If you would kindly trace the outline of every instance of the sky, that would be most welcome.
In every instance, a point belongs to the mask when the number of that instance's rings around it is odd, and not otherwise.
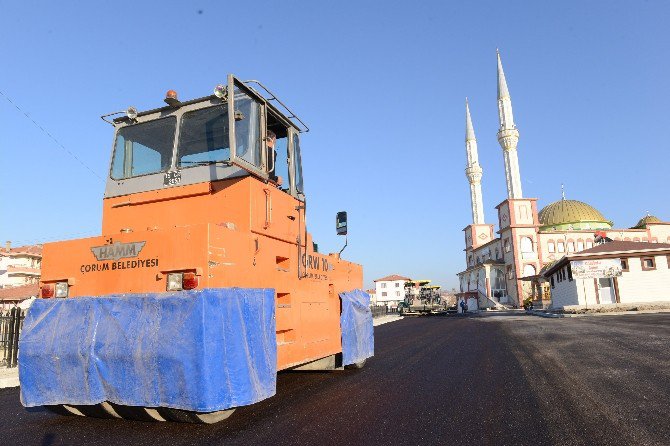
[[[465,174],[464,101],[468,97],[479,148],[486,223],[496,223],[495,206],[506,198],[502,151],[497,141],[496,48],[500,49],[520,137],[518,151],[524,196],[539,198],[539,208],[561,198],[561,183],[565,183],[566,198],[584,201],[597,208],[618,227],[631,227],[647,212],[670,221],[668,192],[670,75],[670,3],[665,1],[415,2],[368,1],[124,2],[41,2],[0,0],[0,167],[0,238],[15,245],[100,235],[102,199],[114,132],[99,116],[133,106],[141,110],[160,107],[166,90],[175,89],[183,100],[207,95],[232,72],[241,79],[257,79],[274,90],[311,128],[302,138],[305,187],[309,203],[308,226],[322,252],[340,251],[344,239],[335,235],[335,213],[345,209],[349,215],[349,242],[343,256],[364,266],[366,288],[377,278],[396,273],[419,279],[428,278],[448,289],[458,286],[456,273],[465,268],[463,227],[471,223],[469,189]]]

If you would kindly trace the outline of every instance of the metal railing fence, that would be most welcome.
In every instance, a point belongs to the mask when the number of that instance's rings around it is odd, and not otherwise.
[[[375,318],[383,316],[389,313],[389,309],[384,305],[380,305],[382,306],[371,306],[372,317]]]
[[[9,367],[17,367],[19,335],[26,312],[18,308],[13,308],[2,312],[0,310],[0,366]]]

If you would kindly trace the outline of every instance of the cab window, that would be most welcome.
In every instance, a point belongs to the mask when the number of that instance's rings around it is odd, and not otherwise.
[[[298,134],[293,134],[293,169],[295,185],[297,193],[304,193],[303,177],[302,172],[302,168],[301,155],[299,143],[299,138]]]
[[[228,113],[226,104],[185,113],[181,118],[178,148],[178,166],[184,168],[221,161],[226,161],[230,159],[228,120]]]
[[[260,121],[260,111],[261,105],[244,93],[237,91],[234,98],[235,114],[236,157],[237,157],[258,168],[262,166],[261,150]]]
[[[176,125],[176,118],[173,116],[153,121],[127,126],[120,129],[117,134],[111,172],[111,177],[117,180],[166,171],[170,169]]]

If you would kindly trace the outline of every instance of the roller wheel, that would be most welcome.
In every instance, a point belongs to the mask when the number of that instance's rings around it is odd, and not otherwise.
[[[235,410],[234,408],[220,411],[210,412],[197,412],[178,409],[161,407],[156,410],[166,419],[172,421],[188,423],[213,424],[227,419]]]
[[[348,365],[345,366],[346,369],[359,369],[363,368],[366,362],[366,359],[362,359],[364,360]]]
[[[73,405],[68,407],[74,408],[79,411],[82,415],[87,417],[102,418],[119,418],[120,416],[114,411],[107,410],[112,407],[107,402],[95,405]]]
[[[112,403],[108,403],[119,416],[121,418],[130,420],[150,422],[155,421],[165,421],[165,418],[160,415],[156,409],[136,406],[131,406],[119,405]]]
[[[77,415],[81,416],[81,414],[76,413],[70,410],[64,405],[47,405],[43,407],[56,414],[64,416],[72,416]]]

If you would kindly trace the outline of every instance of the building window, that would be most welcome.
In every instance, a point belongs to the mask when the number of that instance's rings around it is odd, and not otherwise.
[[[581,251],[584,250],[584,242],[582,240],[578,240],[577,245],[577,251]]]
[[[640,238],[638,237],[634,237],[633,240],[635,242],[640,242]]]
[[[507,278],[509,279],[513,279],[514,277],[514,273],[511,265],[508,265],[507,268]]]
[[[593,247],[593,241],[589,240],[586,243],[586,248],[588,249]]]
[[[568,242],[567,247],[568,252],[574,252],[575,250],[575,246],[573,241],[569,241],[571,242]]]
[[[506,284],[504,272],[498,269],[494,269],[493,280],[493,286],[491,291],[494,297],[500,298],[506,296]]]
[[[553,274],[550,279],[551,283],[551,287],[552,289],[555,288],[554,278]]]
[[[628,259],[621,259],[621,263],[622,271],[629,271]]]
[[[520,241],[520,248],[522,253],[532,253],[534,252],[532,239],[529,237],[522,237]]]
[[[642,242],[648,242],[648,238],[644,237],[642,238]]]
[[[398,281],[396,284],[395,282],[395,286],[397,289],[400,285],[400,284]]]
[[[565,252],[565,247],[564,242],[560,241],[557,244],[558,252],[561,253]]]
[[[399,297],[400,295],[400,291],[396,291],[396,296]]]
[[[479,264],[480,263],[480,259],[478,255],[476,258],[476,263]]]
[[[509,239],[505,239],[504,242],[504,252],[510,252],[510,246]]]
[[[524,267],[523,272],[523,276],[525,277],[534,276],[536,273],[536,268],[533,266],[535,265],[527,264]]]
[[[572,273],[570,264],[569,266],[568,264],[567,268],[567,272],[568,278],[569,281],[573,281]]]
[[[382,292],[382,296],[385,297],[387,296],[387,292]]]
[[[386,288],[386,283],[382,282],[384,283],[381,283],[381,288]]]
[[[500,255],[499,250],[496,246],[495,251],[495,256],[496,260],[500,258]]]
[[[551,242],[548,242],[548,252],[550,253],[554,253],[555,251],[555,243],[553,241],[549,241]]]
[[[652,257],[646,257],[641,259],[642,266],[642,270],[646,271],[647,270],[654,270],[656,269],[655,264],[655,259]]]

